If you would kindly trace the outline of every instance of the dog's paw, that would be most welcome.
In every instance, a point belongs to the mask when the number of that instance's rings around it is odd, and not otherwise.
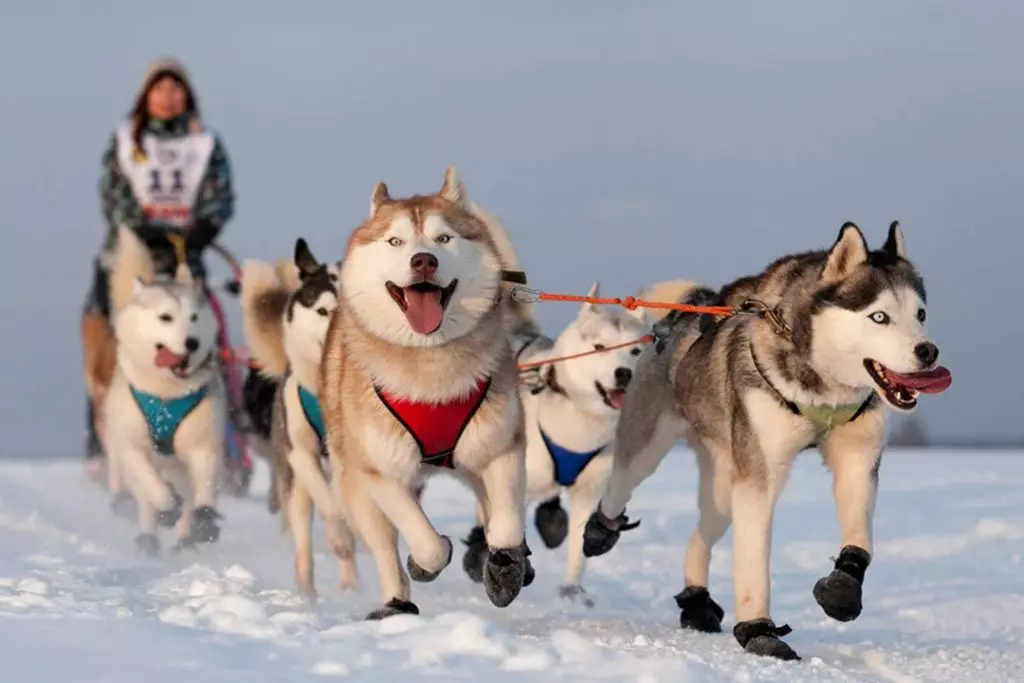
[[[136,551],[141,555],[149,557],[155,557],[159,555],[160,549],[159,538],[154,534],[142,533],[136,536],[135,541]]]
[[[724,611],[718,603],[711,598],[707,588],[700,586],[688,586],[680,593],[675,596],[675,600],[681,611],[680,616],[680,627],[706,633],[720,633],[722,629],[721,623],[724,616]]]
[[[526,583],[526,576],[532,569],[528,558],[530,551],[524,540],[521,545],[515,548],[499,549],[490,549],[487,560],[484,565],[483,578],[484,587],[490,601],[497,607],[506,607],[514,601]]]
[[[158,511],[156,516],[158,525],[165,527],[173,527],[179,520],[181,516],[184,502],[182,497],[171,487],[169,487],[173,501],[172,505],[169,509]]]
[[[565,600],[583,605],[584,607],[591,608],[595,607],[595,602],[580,585],[563,585],[558,588],[559,597]]]
[[[640,520],[630,522],[624,511],[613,519],[606,517],[598,507],[591,515],[584,528],[583,553],[585,557],[593,557],[605,554],[615,546],[622,532],[634,529],[640,524]]]
[[[449,537],[443,535],[439,537],[446,546],[446,558],[440,567],[434,571],[429,571],[420,566],[413,558],[411,554],[407,557],[407,568],[410,578],[415,581],[425,583],[434,581],[451,562],[453,555],[453,545]]]
[[[855,546],[846,546],[841,551],[835,563],[835,568],[829,575],[818,580],[813,589],[814,598],[828,616],[838,621],[847,622],[856,619],[862,611],[862,585],[865,572],[870,562],[870,555],[864,550]]]
[[[535,511],[535,526],[543,542],[547,548],[552,549],[559,547],[564,541],[568,533],[568,514],[562,506],[558,496],[538,505]]]
[[[733,630],[734,636],[747,653],[767,657],[788,661],[792,661],[801,659],[793,649],[779,638],[792,632],[788,625],[776,626],[771,619],[763,618],[744,622],[737,623]]]
[[[414,603],[396,598],[392,598],[383,606],[372,611],[366,616],[366,620],[381,620],[388,617],[403,614],[419,615],[419,609]]]
[[[462,542],[466,547],[462,560],[463,570],[474,583],[481,583],[483,579],[483,568],[489,552],[483,527],[476,525]]]
[[[197,545],[194,539],[190,535],[177,540],[171,550],[175,555],[180,554],[186,551],[197,551]]]
[[[111,498],[110,503],[111,512],[116,516],[126,519],[135,519],[138,514],[138,508],[136,500],[131,494],[126,491],[120,491]]]
[[[212,507],[207,505],[197,507],[194,511],[189,539],[194,543],[211,544],[219,540],[220,534],[220,527],[218,523],[224,517]]]

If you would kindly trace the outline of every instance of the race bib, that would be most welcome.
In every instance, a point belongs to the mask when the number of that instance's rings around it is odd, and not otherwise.
[[[150,220],[182,227],[190,224],[198,193],[214,147],[214,137],[208,132],[196,133],[177,138],[161,140],[149,133],[143,134],[142,145],[147,157],[136,156],[129,122],[118,128],[117,157],[122,173],[129,181],[137,200]]]

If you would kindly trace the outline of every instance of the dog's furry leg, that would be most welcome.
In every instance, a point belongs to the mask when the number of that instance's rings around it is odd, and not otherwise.
[[[319,456],[296,444],[287,456],[287,460],[293,471],[297,483],[301,485],[312,499],[317,509],[326,521],[340,516],[340,511],[334,500],[327,480],[319,463]]]
[[[175,526],[173,532],[176,541],[175,550],[180,551],[194,546],[191,534],[192,530],[194,502],[192,488],[185,470],[180,470],[174,474],[175,489],[182,492],[182,514]]]
[[[317,592],[315,588],[312,533],[313,513],[313,500],[301,482],[296,481],[289,493],[287,499],[288,520],[294,546],[295,581],[300,594],[309,601],[317,600]]]
[[[400,482],[382,475],[368,480],[370,493],[377,504],[397,528],[411,550],[406,564],[411,578],[416,581],[425,582],[433,581],[450,562],[452,557],[453,547],[450,539],[437,533],[411,491]]]
[[[860,615],[862,608],[862,583],[873,552],[873,518],[877,494],[878,474],[885,433],[883,414],[876,410],[867,413],[856,421],[833,429],[822,443],[821,448],[826,464],[833,472],[833,490],[842,537],[840,554],[830,575],[819,580],[814,588],[814,596],[825,612],[834,619],[841,621],[852,621]]]
[[[366,481],[369,477],[350,468],[340,473],[341,498],[345,511],[345,516],[352,524],[374,558],[379,577],[379,582],[384,605],[368,615],[367,619],[379,619],[399,613],[419,614],[416,606],[410,602],[410,582],[399,560],[397,530],[373,499],[366,487]]]
[[[637,442],[634,434],[630,434],[629,429],[618,429],[615,449],[614,464],[605,492],[600,501],[600,509],[603,514],[612,519],[623,513],[636,487],[655,472],[662,461],[683,434],[680,418],[670,411],[666,411],[658,418],[654,432],[643,442]],[[625,414],[619,424],[625,423]],[[632,440],[622,436],[634,436]]]
[[[473,490],[475,497],[475,524],[468,535],[462,542],[466,547],[462,562],[463,569],[469,578],[475,583],[481,583],[483,579],[483,567],[487,559],[488,551],[485,529],[487,521],[486,496],[482,481],[474,475],[467,473],[462,476],[468,486]]]
[[[136,538],[136,550],[141,554],[153,557],[159,554],[159,542],[157,534],[157,511],[146,499],[137,499],[139,532]]]
[[[355,557],[356,540],[353,530],[345,518],[341,506],[337,506],[336,514],[329,517],[324,516],[324,521],[327,540],[338,562],[339,574],[339,585],[344,590],[354,589],[358,583],[358,572]],[[331,472],[328,492],[341,490],[337,480],[338,475],[336,469]]]
[[[693,444],[699,471],[699,486],[698,497],[699,521],[689,540],[684,563],[684,590],[674,598],[681,610],[680,619],[681,627],[709,633],[721,633],[721,622],[725,612],[710,596],[708,589],[709,583],[709,570],[712,548],[726,534],[731,522],[731,470],[725,457],[715,457],[710,450],[695,440]]]
[[[583,541],[584,528],[587,520],[596,508],[602,489],[610,474],[612,466],[612,459],[608,454],[593,459],[582,471],[573,486],[568,489],[570,508],[568,519],[567,546],[567,554],[563,580],[563,585],[558,590],[562,597],[581,601],[587,607],[595,606],[593,600],[586,595],[581,585],[581,580],[584,568]]]
[[[118,444],[116,459],[119,461],[118,468],[121,474],[126,476],[126,482],[140,506],[140,515],[143,503],[159,511],[169,512],[179,505],[180,500],[168,485],[160,476],[151,462],[148,447],[142,448],[126,444]],[[174,522],[178,521],[175,515]]]
[[[629,428],[626,414],[621,418],[617,430],[612,470],[604,492],[594,512],[588,520],[584,530],[583,551],[585,556],[591,557],[602,555],[610,551],[617,542],[621,532],[637,525],[638,521],[626,526],[625,508],[635,488],[653,473],[683,434],[683,422],[674,412],[666,410],[657,418],[653,432],[643,432]]]
[[[478,473],[484,489],[486,522],[485,532],[489,553],[483,569],[483,582],[489,598],[494,606],[505,607],[517,597],[523,586],[532,581],[532,569],[528,557],[530,552],[525,540],[525,445],[520,443],[513,446],[511,450],[492,459]]]
[[[736,623],[733,634],[748,653],[785,659],[797,659],[796,653],[778,637],[791,631],[788,627],[776,627],[770,615],[770,556],[774,507],[785,484],[794,455],[789,430],[778,429],[772,421],[778,410],[777,399],[762,391],[751,391],[742,399],[741,406],[734,414],[732,428],[732,459],[733,463],[731,504],[733,521],[734,556],[733,561]]]
[[[188,461],[188,473],[194,496],[192,535],[192,541],[200,543],[212,543],[218,541],[220,534],[220,528],[217,522],[220,516],[216,509],[217,501],[217,488],[224,459],[222,439],[217,439],[211,444],[203,444],[195,449]]]
[[[485,499],[487,503],[484,509],[486,518],[485,530],[490,548],[517,548],[525,539],[525,458],[522,446],[514,450],[494,458],[478,473],[484,490]]]

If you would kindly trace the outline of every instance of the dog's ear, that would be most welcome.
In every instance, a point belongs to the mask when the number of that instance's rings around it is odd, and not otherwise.
[[[383,182],[378,182],[375,186],[371,194],[370,213],[370,217],[374,217],[382,206],[392,201],[387,185]]]
[[[586,302],[581,307],[580,313],[583,314],[600,312],[598,306],[590,302]],[[589,298],[594,298],[599,296],[600,292],[600,285],[598,281],[594,281],[591,286],[586,296]]]
[[[883,246],[883,251],[893,257],[904,260],[908,260],[906,244],[898,221],[893,221],[890,226],[887,239]]]
[[[460,208],[468,210],[468,200],[464,186],[459,176],[455,166],[447,166],[445,173],[444,182],[439,194],[445,199],[451,202]]]
[[[850,221],[842,226],[838,237],[828,254],[828,259],[822,274],[822,280],[833,280],[841,278],[849,274],[860,265],[867,261],[868,249],[866,241],[859,227]]]
[[[294,261],[295,265],[298,270],[300,280],[315,274],[319,267],[319,263],[311,252],[306,241],[301,237],[296,240],[294,255]]]

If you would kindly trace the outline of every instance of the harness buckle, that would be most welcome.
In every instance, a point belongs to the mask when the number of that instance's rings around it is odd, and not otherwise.
[[[510,295],[513,301],[525,304],[532,304],[540,301],[542,292],[538,290],[521,285],[517,285],[510,288]]]
[[[779,336],[788,341],[792,341],[792,331],[789,325],[784,320],[781,309],[777,306],[772,308],[764,302],[760,300],[752,298],[747,298],[736,307],[736,312],[740,314],[745,314],[754,315],[767,322],[774,332]]]

